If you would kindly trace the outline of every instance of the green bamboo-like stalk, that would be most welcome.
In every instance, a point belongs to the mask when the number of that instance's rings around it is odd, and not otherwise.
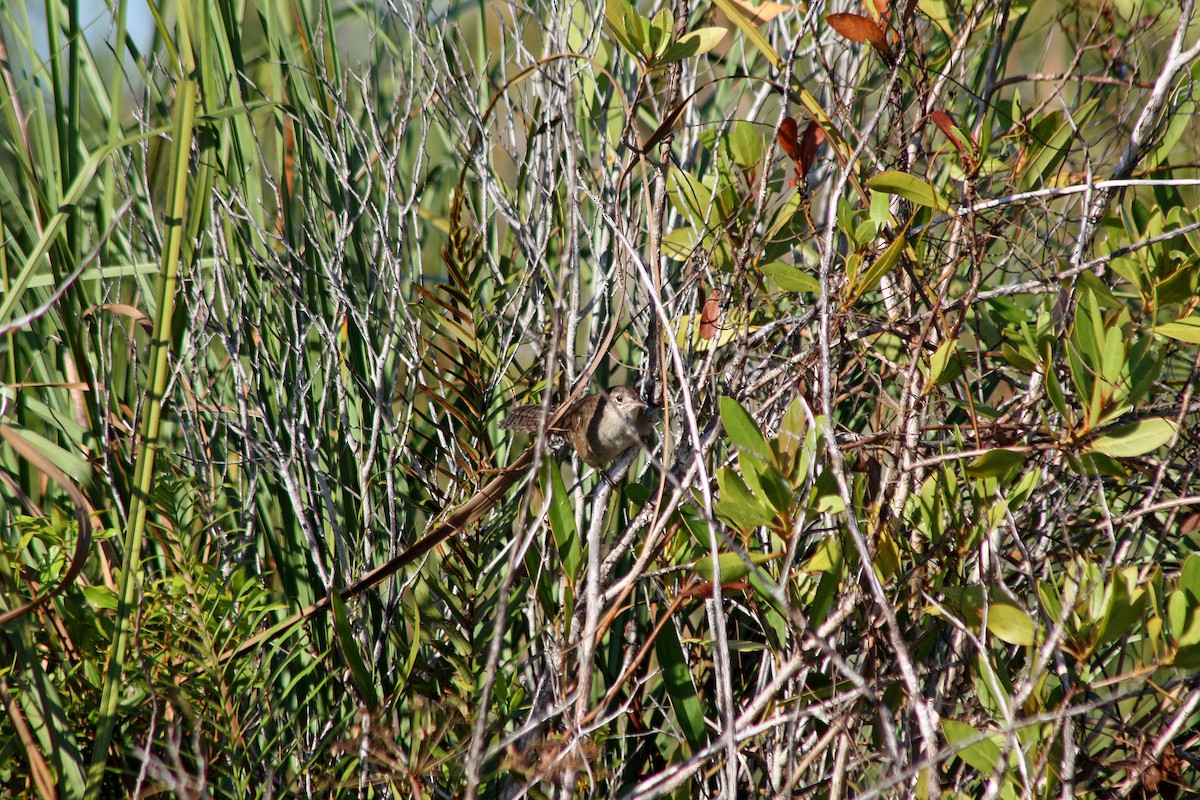
[[[108,756],[108,746],[117,720],[116,713],[123,685],[126,650],[133,627],[137,593],[141,579],[141,552],[159,448],[163,407],[169,374],[169,357],[187,209],[192,135],[195,120],[197,85],[192,76],[195,65],[192,54],[189,25],[190,3],[183,0],[179,4],[178,33],[179,71],[174,107],[173,146],[168,195],[169,201],[163,221],[166,233],[161,266],[147,381],[147,392],[139,434],[140,449],[137,455],[128,523],[123,540],[123,558],[118,591],[119,603],[100,705],[92,762],[88,771],[87,798],[100,797]]]

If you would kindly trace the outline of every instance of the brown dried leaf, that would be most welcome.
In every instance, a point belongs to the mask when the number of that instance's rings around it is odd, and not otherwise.
[[[699,334],[702,340],[710,340],[717,336],[720,301],[721,295],[719,289],[713,288],[703,307],[701,315]]]
[[[778,132],[779,143],[786,154],[794,161],[798,161],[800,157],[800,146],[797,137],[798,125],[795,119],[791,117],[786,117],[780,125]]]
[[[826,21],[839,35],[853,42],[868,43],[890,64],[893,60],[892,53],[885,34],[878,24],[866,17],[860,15],[847,13],[828,14]]]
[[[826,134],[819,124],[814,121],[807,126],[800,144],[800,155],[797,160],[800,167],[805,174],[811,170],[817,151],[826,138]]]

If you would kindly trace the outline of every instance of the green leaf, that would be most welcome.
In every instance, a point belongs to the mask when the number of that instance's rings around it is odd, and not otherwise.
[[[606,19],[614,36],[620,45],[633,57],[640,59],[642,55],[640,18],[633,9],[628,0],[606,0]]]
[[[718,555],[718,562],[721,582],[726,583],[740,581],[746,578],[750,573],[752,566],[759,566],[777,557],[770,554],[760,553],[748,554],[750,558],[750,563],[746,562],[740,554],[734,553],[723,553]],[[695,560],[692,565],[693,571],[705,581],[714,582],[715,576],[711,555],[705,555]]]
[[[932,386],[940,386],[953,380],[962,374],[963,370],[961,359],[957,358],[958,350],[958,339],[948,339],[940,344],[930,358],[929,371],[929,380]]]
[[[784,291],[793,292],[808,292],[816,294],[820,292],[820,285],[817,279],[797,267],[779,262],[775,262],[761,267],[762,273],[774,279]]]
[[[756,496],[765,498],[779,515],[786,515],[790,511],[793,500],[793,494],[788,484],[773,464],[764,461],[743,449],[739,454],[738,461],[743,477]]]
[[[747,531],[770,522],[775,518],[775,512],[753,494],[739,475],[729,467],[723,467],[717,474],[720,498],[714,509],[716,514],[740,530]]]
[[[1005,360],[1011,365],[1024,372],[1031,373],[1036,369],[1037,364],[1035,360],[1022,349],[1020,349],[1007,342],[1001,344],[1000,351]]]
[[[840,542],[835,536],[826,536],[818,542],[812,554],[801,568],[805,572],[824,572],[840,567],[843,562],[843,556]]]
[[[739,120],[733,126],[726,139],[730,154],[736,164],[744,168],[755,167],[762,158],[763,140],[755,127],[744,121]]]
[[[1109,602],[1097,640],[1097,646],[1116,641],[1128,635],[1134,627],[1143,617],[1143,611],[1148,602],[1149,596],[1145,589],[1138,585],[1139,571],[1135,566],[1114,572]]]
[[[1171,633],[1176,643],[1181,647],[1187,647],[1200,644],[1200,604],[1195,596],[1182,590],[1177,590],[1170,593],[1167,605],[1168,617],[1171,627]]]
[[[967,473],[975,477],[988,478],[988,477],[1006,480],[1025,463],[1028,457],[1025,453],[1008,449],[998,448],[989,451],[977,459],[966,468]]]
[[[695,228],[688,226],[673,230],[662,238],[662,251],[668,257],[681,262],[687,261],[702,244],[703,237],[698,236]]]
[[[867,187],[875,191],[880,191],[901,197],[917,205],[931,208],[941,211],[949,210],[949,204],[931,184],[907,173],[896,171],[885,171],[867,180]]]
[[[1200,555],[1191,552],[1186,558],[1181,571],[1181,575],[1179,585],[1181,589],[1189,593],[1194,597],[1200,599]]]
[[[814,510],[818,513],[835,515],[843,513],[846,508],[845,502],[840,493],[839,487],[831,471],[826,470],[819,474],[815,483],[812,496]]]
[[[675,22],[674,14],[669,7],[663,7],[654,17],[651,22],[651,31],[655,38],[653,44],[653,53],[655,61],[661,57],[671,44],[671,40],[674,34]]]
[[[1177,433],[1179,426],[1175,421],[1159,417],[1139,421],[1122,427],[1093,441],[1088,445],[1088,449],[1117,458],[1127,458],[1139,456],[1149,453],[1171,440]]]
[[[1043,361],[1046,392],[1052,404],[1062,417],[1067,426],[1071,427],[1075,425],[1076,417],[1068,403],[1051,356],[1051,346],[1048,342],[1045,347],[1045,352]]]
[[[955,755],[968,765],[985,775],[991,775],[1002,757],[1002,752],[996,737],[990,737],[968,744],[960,749],[956,746],[961,742],[970,741],[979,738],[980,732],[968,724],[948,719],[942,719],[942,728],[948,744],[955,749]]]
[[[1004,642],[1020,646],[1029,646],[1035,643],[1036,626],[1028,614],[1021,609],[1007,602],[988,602],[986,629],[994,636]],[[983,623],[984,596],[982,587],[976,586],[943,587],[943,606],[959,615],[963,621],[975,627]],[[936,607],[931,607],[925,612],[934,615],[941,615],[942,611]]]
[[[1073,112],[1069,120],[1062,111],[1054,111],[1033,124],[1030,131],[1030,155],[1023,167],[1020,186],[1024,189],[1034,188],[1045,181],[1059,166],[1069,150],[1076,129],[1084,129],[1097,107],[1098,100],[1091,100]]]
[[[1189,344],[1200,344],[1200,316],[1189,316],[1175,321],[1162,324],[1151,328],[1152,332]]]
[[[116,610],[118,606],[118,599],[115,591],[105,586],[97,585],[83,586],[83,593],[86,600],[101,609],[108,610]]]
[[[774,242],[780,231],[794,219],[805,204],[804,196],[800,190],[796,189],[791,192],[777,212],[768,231],[767,240]]]
[[[807,422],[802,401],[798,396],[789,405],[785,411],[780,424],[776,441],[776,450],[783,456],[784,471],[790,474],[797,461],[796,457],[804,443],[805,436],[807,429]]]
[[[692,753],[699,751],[707,744],[707,733],[703,713],[674,624],[665,624],[655,640],[655,649],[664,682],[677,723],[682,731]]]
[[[554,460],[550,458],[545,465],[547,481],[545,485],[551,486],[551,499],[548,510],[549,524],[564,571],[572,584],[576,581],[582,559],[580,540],[577,531],[571,498],[558,465]]]
[[[1200,669],[1200,644],[1178,648],[1172,660],[1172,664],[1179,669],[1193,671]]]
[[[717,212],[713,207],[713,193],[711,188],[685,171],[672,167],[669,173],[668,192],[676,209],[690,219],[696,227],[703,228]]]
[[[770,459],[771,452],[765,438],[751,416],[740,403],[730,397],[722,396],[719,400],[720,417],[731,441],[740,448],[747,450],[763,459]]]
[[[898,263],[907,245],[907,236],[908,224],[892,241],[878,258],[873,262],[853,288],[846,290],[850,297],[856,298],[867,292],[872,291],[884,276],[892,270]]]
[[[990,633],[1006,643],[1021,646],[1031,646],[1035,644],[1035,627],[1033,621],[1027,613],[1015,606],[1005,603],[992,603],[988,605],[987,622],[987,628]]]
[[[685,58],[706,53],[715,48],[728,32],[724,28],[716,27],[706,27],[685,34],[658,59],[658,63],[669,63],[681,60]]]
[[[1156,284],[1154,289],[1156,305],[1161,308],[1175,303],[1188,301],[1194,296],[1197,273],[1197,264],[1192,262],[1179,269]]]
[[[357,641],[354,637],[347,617],[345,601],[337,589],[330,593],[331,607],[335,634],[339,647],[360,697],[367,708],[373,711],[378,708],[378,700],[373,677],[361,655]]]

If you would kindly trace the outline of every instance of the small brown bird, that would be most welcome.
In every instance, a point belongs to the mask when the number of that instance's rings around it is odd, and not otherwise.
[[[560,436],[572,444],[586,463],[597,468],[603,467],[641,441],[641,437],[651,431],[653,423],[646,404],[639,397],[634,388],[622,385],[608,391],[588,395],[577,399],[556,425],[548,429],[548,433]],[[500,429],[537,432],[543,420],[543,407],[539,405],[528,405],[513,409],[500,424]],[[550,420],[558,410],[551,409],[545,419]]]

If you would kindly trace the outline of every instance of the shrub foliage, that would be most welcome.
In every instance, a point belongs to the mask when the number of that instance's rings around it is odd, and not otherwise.
[[[3,641],[0,794],[54,796],[726,797],[1181,797],[1200,788],[1200,436],[1198,24],[1194,0],[960,0],[562,4],[193,3],[95,5],[69,0],[40,10],[0,4],[0,508]],[[601,475],[547,436],[516,437],[497,426],[513,404],[558,402],[624,383],[661,408],[656,434]]]

